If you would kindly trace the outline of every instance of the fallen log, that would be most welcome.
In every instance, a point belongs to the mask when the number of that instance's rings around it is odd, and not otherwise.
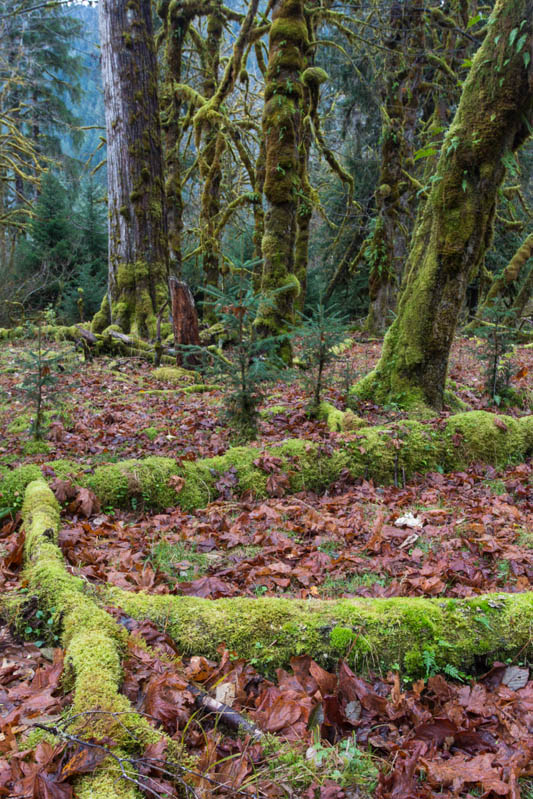
[[[334,668],[339,658],[345,658],[358,672],[399,670],[411,678],[424,676],[428,659],[441,671],[451,666],[462,672],[473,673],[485,670],[496,660],[533,655],[533,592],[521,594],[489,594],[461,600],[441,598],[429,599],[420,597],[381,599],[303,600],[276,598],[232,598],[213,600],[184,596],[138,594],[111,587],[103,591],[104,600],[118,607],[137,620],[150,620],[166,631],[181,652],[215,658],[221,644],[241,657],[252,661],[260,671],[271,673],[278,667],[287,667],[294,655],[308,654],[325,668]]]
[[[485,669],[493,660],[533,656],[533,592],[521,594],[494,593],[466,599],[422,598],[311,600],[230,598],[213,601],[196,597],[138,594],[107,586],[100,589],[99,599],[122,609],[128,616],[140,620],[150,619],[171,636],[180,652],[216,658],[221,643],[242,657],[252,660],[260,670],[271,672],[275,667],[288,665],[294,655],[309,654],[322,665],[331,669],[340,657],[348,660],[358,671],[399,669],[412,678],[423,675],[429,657],[436,668],[453,667],[463,672]],[[97,709],[109,712],[94,723],[113,727],[111,736],[118,746],[126,746],[124,724],[116,722],[120,715],[131,711],[128,701],[117,692],[121,674],[120,661],[128,634],[95,600],[94,587],[67,573],[57,542],[59,509],[53,494],[43,481],[36,481],[27,486],[22,513],[25,532],[25,575],[29,596],[35,596],[40,607],[51,612],[54,624],[61,630],[67,665],[74,676],[74,713]],[[135,734],[150,742],[155,731],[142,716],[135,718]]]
[[[59,524],[59,506],[48,486],[42,480],[33,482],[26,488],[22,512],[25,533],[24,554],[25,567],[24,574],[29,597],[36,596],[39,606],[51,616],[55,629],[61,633],[61,643],[65,650],[65,668],[73,687],[72,722],[70,732],[82,732],[88,738],[105,739],[113,742],[111,751],[119,758],[134,746],[146,746],[159,740],[161,736],[142,715],[138,714],[119,690],[122,677],[121,662],[128,634],[94,600],[86,590],[86,583],[66,572],[61,551],[57,544]],[[94,774],[77,778],[76,795],[82,799],[134,799],[137,795],[134,782],[120,781],[121,771],[116,758],[106,758]],[[3,612],[16,619],[16,607],[5,594],[1,599]],[[90,722],[88,735],[87,726],[88,717]]]
[[[248,493],[260,498],[305,490],[321,492],[341,477],[370,479],[379,484],[403,483],[417,473],[458,471],[475,462],[499,466],[522,461],[533,454],[533,416],[517,418],[480,411],[471,411],[451,416],[439,427],[413,420],[404,420],[383,426],[360,428],[337,437],[334,445],[298,439],[290,439],[265,449],[250,446],[230,448],[224,455],[179,463],[170,458],[153,456],[142,460],[131,460],[100,466],[89,472],[70,462],[57,461],[47,464],[59,478],[69,477],[74,483],[92,489],[104,506],[121,507],[141,506],[157,509],[179,506],[187,510],[204,507],[219,496],[218,483],[222,475],[231,472],[236,496]],[[18,508],[26,485],[42,476],[39,466],[31,463],[12,471],[0,470],[0,508]]]

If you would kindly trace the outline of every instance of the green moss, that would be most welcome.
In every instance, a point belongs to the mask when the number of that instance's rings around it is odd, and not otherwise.
[[[37,440],[33,440],[25,443],[22,448],[24,455],[48,454],[52,449],[51,445],[44,441]]]
[[[159,434],[159,432],[158,428],[154,427],[149,427],[140,431],[142,435],[143,434],[148,437],[150,441],[154,441],[157,437]]]
[[[286,413],[291,409],[287,406],[283,405],[274,405],[259,411],[261,418],[267,419],[275,415]]]
[[[303,83],[308,86],[312,87],[319,86],[329,80],[329,76],[326,71],[318,67],[310,67],[305,69],[301,77]]]
[[[330,641],[331,647],[339,652],[340,656],[344,656],[357,637],[355,633],[351,628],[336,626],[331,630],[330,637]]]
[[[185,387],[181,390],[183,394],[206,393],[214,391],[218,391],[223,390],[222,386],[218,384],[194,384]]]
[[[143,460],[128,460],[115,464],[98,467],[93,474],[84,478],[83,483],[91,488],[99,498],[104,506],[117,507],[130,507],[132,497],[148,506],[158,508],[164,508],[178,505],[178,497],[176,492],[169,482],[170,478],[180,474],[180,470],[173,459],[154,456]]]
[[[175,383],[182,383],[198,379],[195,372],[177,367],[169,367],[168,366],[155,368],[152,372],[153,377],[159,380]]]
[[[319,407],[317,417],[325,420],[330,430],[339,432],[344,429],[344,413],[336,408],[328,402],[322,402]]]
[[[486,595],[480,610],[480,600],[456,600],[452,604],[436,599],[412,598],[344,600],[334,601],[232,598],[213,601],[190,597],[152,596],[109,588],[108,599],[137,619],[148,618],[161,625],[173,638],[183,652],[214,657],[221,642],[241,656],[255,661],[264,671],[287,665],[295,654],[307,653],[329,667],[335,664],[339,655],[339,646],[351,646],[347,659],[358,668],[389,668],[397,663],[412,676],[423,675],[421,657],[424,650],[430,650],[438,668],[450,664],[463,671],[474,668],[479,658],[487,663],[518,654],[527,658],[533,650],[529,627],[533,622],[533,593],[513,595]],[[482,607],[496,606],[489,616]]]
[[[446,426],[447,451],[446,466],[450,469],[460,469],[474,462],[489,463],[496,466],[502,466],[525,456],[529,449],[528,443],[530,422],[494,414],[484,411],[471,411],[450,417]]]
[[[0,507],[4,508],[19,509],[22,505],[25,490],[28,484],[35,480],[42,479],[42,474],[39,466],[33,464],[29,465],[23,465],[12,471],[6,471],[2,470],[0,473]]]
[[[466,412],[471,410],[471,406],[459,398],[454,391],[450,389],[445,389],[444,394],[444,403],[454,412]]]

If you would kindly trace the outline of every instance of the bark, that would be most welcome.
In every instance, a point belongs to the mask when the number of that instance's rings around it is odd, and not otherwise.
[[[192,355],[183,355],[183,351],[180,349],[181,345],[189,345],[200,346],[198,319],[193,296],[187,284],[171,276],[169,283],[170,288],[173,330],[175,347],[177,351],[176,360],[178,366],[194,364],[196,358]]]
[[[412,224],[410,208],[415,193],[412,182],[406,179],[404,172],[412,164],[415,147],[415,135],[419,114],[424,47],[424,26],[422,18],[424,7],[422,0],[403,0],[402,4],[393,3],[390,14],[391,39],[386,42],[389,48],[385,66],[386,79],[382,91],[381,167],[376,194],[376,217],[374,231],[364,254],[370,266],[369,287],[370,304],[365,327],[372,335],[384,334],[395,307],[408,247]]]
[[[302,104],[303,88],[301,74],[305,66],[305,58],[309,41],[303,0],[278,0],[274,4],[272,23],[269,41],[269,57],[265,90],[265,101],[262,123],[265,146],[265,173],[264,192],[267,203],[262,244],[263,267],[261,290],[270,300],[262,305],[258,312],[257,325],[260,334],[264,336],[279,335],[286,332],[293,319],[295,300],[300,291],[299,281],[294,273],[294,249],[296,229],[297,194],[301,186],[299,146],[302,138]],[[290,345],[286,343],[282,347],[281,356],[290,361]]]
[[[206,117],[196,126],[197,145],[200,149],[199,162],[199,172],[203,183],[201,197],[200,220],[200,241],[203,262],[204,282],[207,286],[218,286],[219,268],[220,254],[218,241],[214,234],[215,221],[220,209],[220,193],[222,177],[221,158],[225,145],[219,129],[221,122]],[[219,84],[220,51],[223,29],[222,0],[215,0],[212,10],[207,19],[207,35],[203,57],[203,96],[207,101],[213,97]],[[204,305],[204,315],[210,323],[216,321],[212,313],[212,306],[207,295]]]
[[[94,329],[99,332],[109,321],[123,330],[145,338],[155,336],[157,311],[167,298],[168,250],[157,83],[157,66],[153,37],[150,0],[103,0],[99,4],[99,17],[103,84],[106,115],[109,221],[109,273],[108,292],[101,310],[94,319]]]
[[[491,237],[497,193],[505,174],[505,158],[519,148],[528,137],[533,117],[533,70],[531,62],[533,43],[533,0],[508,3],[497,1],[484,42],[476,54],[453,122],[445,138],[432,188],[414,233],[407,265],[407,277],[396,318],[385,339],[382,355],[374,371],[353,389],[361,397],[372,397],[380,402],[391,401],[414,407],[421,405],[441,410],[450,349],[470,276],[479,267]]]

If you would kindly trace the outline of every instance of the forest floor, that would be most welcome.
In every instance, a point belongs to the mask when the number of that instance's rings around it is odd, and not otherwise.
[[[53,473],[53,460],[72,459],[86,469],[127,458],[163,455],[184,461],[224,453],[232,443],[229,430],[220,418],[223,390],[185,394],[181,385],[155,379],[151,365],[137,360],[100,358],[85,365],[67,346],[49,345],[64,354],[64,369],[45,404],[47,420],[44,442],[34,443],[29,432],[33,410],[21,389],[26,342],[4,346],[0,354],[0,466],[11,469],[23,463],[39,463],[63,506],[59,543],[70,571],[96,585],[111,584],[127,590],[204,597],[269,596],[311,598],[420,596],[462,598],[493,591],[512,593],[530,590],[533,579],[533,463],[520,463],[501,469],[478,464],[460,473],[433,472],[393,487],[341,480],[321,496],[306,491],[283,497],[274,475],[267,500],[234,496],[231,472],[220,477],[218,501],[192,513],[174,508],[149,513],[137,500],[129,510],[103,507],[89,493],[72,491]],[[122,690],[132,703],[197,759],[183,777],[198,797],[248,796],[320,799],[504,796],[533,799],[533,680],[527,662],[499,663],[474,679],[453,668],[441,674],[427,652],[426,679],[408,683],[395,673],[356,676],[343,661],[334,675],[304,656],[294,657],[289,670],[265,675],[221,647],[219,662],[179,655],[169,638],[148,622],[132,623]],[[81,754],[71,741],[48,737],[36,744],[35,723],[54,727],[69,709],[61,678],[64,653],[36,610],[18,637],[4,625],[0,634],[0,796],[30,796],[36,799],[70,799],[76,776],[96,769],[100,761],[85,754],[82,765],[71,762]],[[290,437],[309,439],[333,449],[339,435],[307,415],[310,391],[301,379],[272,386],[262,407],[258,447]],[[499,412],[485,392],[480,342],[473,339],[456,342],[449,369],[457,396],[473,408]],[[356,340],[329,371],[323,398],[344,410],[348,388],[377,362],[381,344]],[[23,535],[18,514],[0,518],[0,591],[22,592]],[[189,685],[198,685],[245,715],[268,736],[258,741],[232,732],[214,716],[199,711]],[[510,384],[523,404],[504,409],[509,416],[530,413],[533,393],[533,348],[519,347],[514,354]],[[176,782],[156,764],[165,760],[165,741],[151,750],[141,771],[145,796],[177,795]],[[357,412],[370,426],[403,418],[400,409],[362,403]]]

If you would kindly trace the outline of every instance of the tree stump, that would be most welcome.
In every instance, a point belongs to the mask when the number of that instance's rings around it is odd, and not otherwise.
[[[188,353],[182,349],[182,345],[191,346],[200,346],[198,317],[193,296],[186,283],[172,276],[169,281],[174,339],[176,351],[177,366],[192,366],[198,364],[199,356],[192,352]]]

